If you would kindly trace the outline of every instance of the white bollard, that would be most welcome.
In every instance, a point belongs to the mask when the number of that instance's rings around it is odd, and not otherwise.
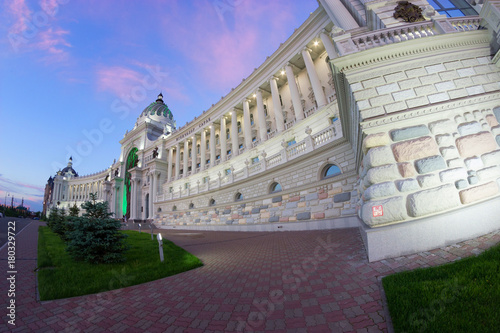
[[[160,233],[159,234],[158,232],[157,237],[159,243],[159,247],[160,259],[162,263],[164,261],[163,248],[162,237]]]
[[[141,225],[139,222],[138,227],[139,227],[139,231],[141,234]]]
[[[151,239],[153,240],[154,239],[153,236],[153,225],[152,224],[148,225],[150,226],[151,232]]]

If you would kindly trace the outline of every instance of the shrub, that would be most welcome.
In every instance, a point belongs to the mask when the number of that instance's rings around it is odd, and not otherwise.
[[[70,217],[70,229],[67,233],[68,238],[67,251],[75,260],[81,260],[93,263],[113,263],[125,261],[124,253],[129,247],[125,240],[127,236],[120,232],[120,222],[110,217],[113,213],[108,213],[108,202],[96,202],[96,194],[90,194],[91,200],[86,202],[81,206],[86,212],[80,217]]]
[[[59,209],[55,207],[51,209],[47,224],[52,231],[60,236],[62,240],[66,240],[67,223],[66,220],[66,213],[64,209]]]

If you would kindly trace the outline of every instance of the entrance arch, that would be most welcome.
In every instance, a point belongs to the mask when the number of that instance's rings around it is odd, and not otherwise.
[[[132,191],[131,186],[131,178],[130,169],[136,167],[138,163],[137,148],[133,148],[129,153],[126,161],[125,176],[124,183],[125,189],[123,192],[123,210],[124,211],[128,221],[129,218],[130,220],[131,198]]]

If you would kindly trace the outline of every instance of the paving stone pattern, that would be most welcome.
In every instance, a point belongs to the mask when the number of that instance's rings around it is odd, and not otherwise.
[[[438,265],[472,255],[476,255],[500,241],[499,231],[466,242],[427,252],[369,263],[367,259],[358,229],[266,233],[252,232],[198,232],[194,235],[182,230],[162,231],[162,235],[199,257],[204,263],[203,267],[171,277],[119,290],[61,300],[38,302],[36,298],[36,281],[35,276],[38,223],[32,223],[17,236],[16,327],[6,325],[6,296],[1,297],[0,306],[4,311],[0,332],[196,332],[272,331],[277,332],[387,332],[387,322],[382,300],[379,277],[405,270]],[[0,253],[0,265],[3,272],[7,272],[7,252],[5,247]],[[0,280],[1,292],[5,296],[8,285],[5,278]]]

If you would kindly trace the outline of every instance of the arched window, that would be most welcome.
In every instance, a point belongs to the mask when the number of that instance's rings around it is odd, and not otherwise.
[[[175,205],[172,207],[172,211],[177,211],[177,207]]]
[[[324,179],[336,176],[342,173],[339,167],[333,164],[328,164],[323,168],[321,176],[321,179]]]
[[[274,193],[282,191],[282,188],[280,184],[276,182],[275,182],[271,184],[270,189],[270,193]]]
[[[158,207],[157,212],[161,212],[162,210],[162,208],[160,207]]]
[[[218,133],[215,137],[216,139],[216,144],[218,145],[220,142]]]
[[[200,152],[200,146],[198,143],[197,148],[197,154],[201,153]]]
[[[239,201],[243,200],[243,195],[239,192],[237,193],[236,193],[235,197],[235,201]]]
[[[226,130],[226,139],[230,139],[230,132],[229,128],[227,129]]]
[[[209,206],[214,206],[216,204],[215,199],[211,198],[213,199],[210,199],[209,204]]]
[[[237,123],[238,133],[242,132],[241,131],[241,123],[239,120]]]
[[[193,209],[194,207],[194,203],[190,203],[189,205],[189,209]]]
[[[254,119],[253,114],[250,114],[250,123],[253,127],[254,123]]]

